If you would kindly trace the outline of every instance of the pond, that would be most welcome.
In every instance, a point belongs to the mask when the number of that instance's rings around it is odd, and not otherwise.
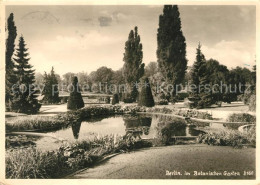
[[[176,121],[176,118],[169,116],[158,115],[144,114],[136,115],[121,115],[106,117],[101,117],[94,119],[89,119],[86,121],[79,122],[72,125],[66,128],[55,131],[45,133],[52,137],[38,137],[34,142],[37,148],[44,149],[54,149],[58,147],[61,143],[77,141],[96,138],[95,137],[113,134],[121,135],[132,134],[140,138],[145,139],[149,139],[158,138],[158,134],[163,124],[169,122],[173,125],[177,122],[182,123],[182,126],[172,129],[171,130],[171,136],[197,136],[202,133],[201,128],[206,128],[219,129],[226,128],[221,124],[198,123],[188,126],[183,126],[184,120]]]
[[[166,120],[162,116],[140,115],[124,115],[122,116],[116,116],[97,119],[93,119],[86,121],[80,122],[71,126],[71,127],[66,128],[53,132],[49,132],[48,134],[58,138],[70,141],[79,140],[83,140],[92,138],[96,136],[101,136],[113,134],[124,135],[131,133],[135,134],[140,135],[141,138],[146,139],[151,139],[157,137],[157,127],[159,122]],[[196,127],[190,127],[189,126],[173,131],[172,136],[196,136],[202,132],[196,130]],[[167,119],[170,120],[170,118]]]

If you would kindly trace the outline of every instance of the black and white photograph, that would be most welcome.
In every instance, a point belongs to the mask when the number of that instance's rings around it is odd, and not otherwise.
[[[258,58],[257,47],[257,15],[258,1],[250,1],[246,4],[236,3],[194,4],[172,2],[157,4],[50,4],[3,3],[1,17],[1,43],[2,48],[1,75],[2,123],[1,132],[3,147],[1,153],[3,163],[0,184],[24,184],[17,181],[8,181],[15,179],[36,179],[105,180],[109,179],[134,180],[167,180],[173,184],[178,180],[194,180],[189,183],[201,180],[250,180],[251,184],[258,184],[257,158],[256,99]]]

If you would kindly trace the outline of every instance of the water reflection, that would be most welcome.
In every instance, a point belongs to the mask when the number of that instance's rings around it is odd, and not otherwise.
[[[124,123],[125,127],[126,135],[130,135],[130,133],[133,137],[141,139],[141,136],[144,135],[149,135],[150,127],[151,127],[152,119],[151,117],[142,116],[138,115],[133,116],[127,115],[126,114],[123,118]]]
[[[91,119],[81,122],[74,123],[71,127],[64,128],[59,130],[50,132],[53,136],[66,140],[70,141],[79,140],[91,139],[98,136],[103,136],[113,134],[117,134],[123,136],[130,134],[137,138],[148,139],[158,138],[158,131],[157,127],[161,125],[165,128],[165,132],[174,136],[197,136],[200,132],[196,130],[198,125],[192,126],[177,126],[182,122],[174,117],[166,116],[151,115],[145,114],[140,115],[124,115],[109,117],[100,117],[97,119]],[[165,127],[165,125],[165,124],[170,122],[172,123]],[[170,133],[166,131],[170,129]]]
[[[196,136],[205,132],[202,131],[197,129],[197,126],[193,125],[190,125],[188,131],[189,135],[192,136]]]
[[[72,130],[74,138],[74,139],[78,139],[81,125],[81,122],[75,122],[77,123],[73,123],[72,126]]]

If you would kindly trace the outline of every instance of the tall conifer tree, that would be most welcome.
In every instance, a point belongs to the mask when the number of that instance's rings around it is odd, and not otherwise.
[[[44,102],[49,103],[57,103],[61,100],[59,98],[58,81],[56,76],[55,74],[53,66],[50,74],[47,74],[45,71],[44,78],[44,89],[42,93],[43,96],[44,94],[43,100]]]
[[[175,88],[177,84],[181,83],[184,77],[187,66],[186,51],[186,42],[181,27],[181,22],[179,10],[177,5],[165,5],[163,10],[163,14],[159,18],[159,26],[157,36],[157,54],[158,68],[162,73],[167,82],[173,85]],[[171,95],[174,96],[175,94],[175,89]]]
[[[15,72],[17,79],[16,87],[17,87],[13,93],[13,97],[11,109],[16,112],[26,113],[33,114],[38,112],[41,106],[36,98],[35,91],[33,84],[35,81],[35,76],[34,71],[32,68],[33,66],[28,63],[30,59],[29,56],[28,50],[25,43],[23,36],[21,36],[19,40],[19,44],[15,56],[14,61],[16,62],[15,67]]]
[[[6,108],[7,110],[10,109],[10,103],[12,98],[11,95],[12,87],[16,82],[16,77],[14,73],[14,64],[13,59],[12,59],[15,48],[15,40],[17,35],[17,31],[14,20],[14,16],[13,13],[11,13],[8,18],[7,23],[7,30],[8,36],[6,40],[6,53],[5,58],[6,56],[6,62],[5,89],[5,96]]]
[[[211,98],[212,98],[211,89],[206,89],[208,88],[207,85],[209,83],[208,78],[209,76],[207,72],[206,64],[206,60],[201,50],[201,44],[199,43],[196,54],[196,60],[193,65],[191,75],[191,85],[193,85],[195,87],[191,93],[190,98],[191,96],[194,100],[194,106],[198,108],[202,108],[206,107],[210,105],[212,101]]]
[[[131,91],[130,95],[133,101],[137,101],[136,100],[138,93],[136,84],[139,83],[140,78],[143,76],[144,72],[144,63],[142,63],[143,56],[142,45],[140,41],[140,36],[138,33],[138,29],[136,26],[135,29],[130,31],[128,39],[125,44],[125,51],[123,61],[124,59],[123,73],[126,84],[130,87]]]

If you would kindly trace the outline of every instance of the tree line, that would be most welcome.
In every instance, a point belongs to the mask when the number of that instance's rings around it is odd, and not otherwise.
[[[43,75],[39,73],[35,75],[31,65],[29,65],[28,49],[25,47],[24,38],[21,36],[19,40],[19,44],[15,54],[14,43],[16,36],[16,28],[13,19],[13,14],[10,14],[7,23],[8,37],[6,41],[6,103],[11,110],[17,110],[14,105],[21,105],[26,101],[30,103],[32,107],[39,107],[34,95],[28,94],[14,95],[11,91],[11,85],[15,83],[29,85],[33,83],[39,84],[42,83],[45,85],[43,92],[44,97],[43,100],[50,103],[55,103],[59,101],[59,92],[56,88],[51,94],[51,87],[60,84],[68,85],[72,83],[83,88],[88,91],[112,93],[111,91],[105,91],[105,86],[125,84],[128,91],[120,94],[120,89],[114,89],[116,93],[115,97],[126,103],[138,102],[139,105],[152,106],[156,103],[162,104],[174,103],[184,98],[177,92],[184,90],[178,85],[192,84],[196,87],[191,91],[187,91],[185,96],[190,103],[189,107],[203,108],[219,102],[230,102],[239,99],[243,99],[246,104],[252,104],[255,97],[256,73],[256,66],[251,72],[249,69],[239,67],[230,70],[216,60],[211,58],[207,60],[202,51],[200,42],[196,51],[196,58],[191,69],[187,73],[186,42],[182,29],[179,10],[177,5],[164,5],[163,12],[159,17],[159,26],[157,32],[157,62],[150,62],[146,67],[143,61],[143,48],[137,26],[130,30],[125,46],[125,50],[123,56],[123,65],[121,69],[114,71],[110,68],[103,66],[94,71],[89,74],[82,72],[76,74],[70,72],[65,74],[61,77],[55,73],[53,67],[49,74],[46,73]],[[248,92],[245,86],[241,91],[231,91],[234,88],[240,85],[238,84],[251,85]],[[157,91],[156,87],[159,83],[161,87],[171,84],[171,89],[167,91]],[[227,91],[219,91],[223,84],[231,85]],[[208,92],[207,85],[214,86],[213,90]],[[102,83],[101,89],[95,84]],[[15,57],[12,57],[14,53]]]

